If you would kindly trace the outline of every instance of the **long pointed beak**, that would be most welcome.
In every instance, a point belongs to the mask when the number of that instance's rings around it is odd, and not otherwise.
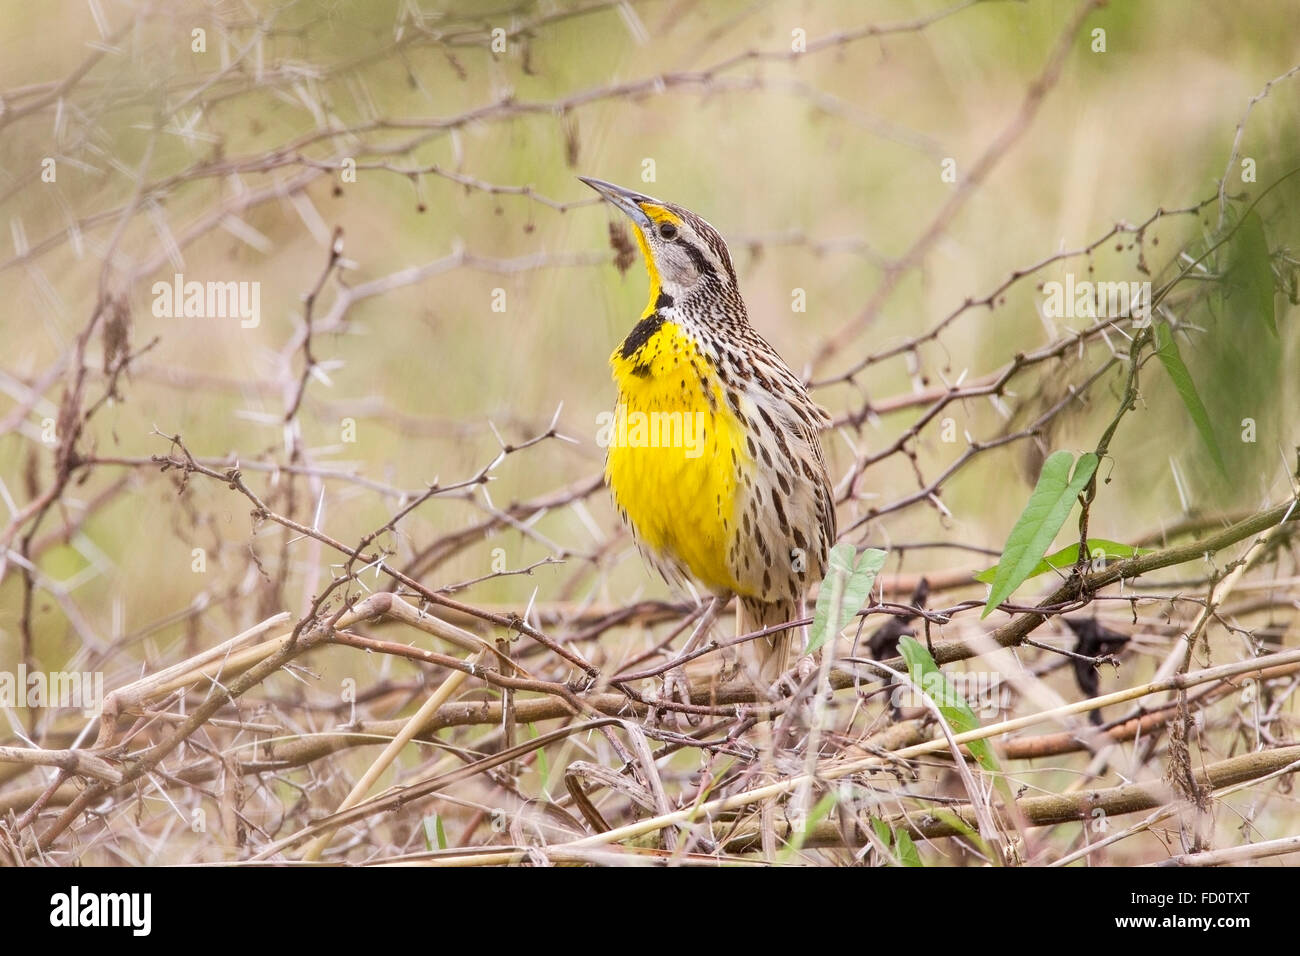
[[[592,188],[613,205],[623,212],[645,231],[651,226],[651,219],[641,208],[638,202],[650,200],[646,196],[602,180],[580,176],[580,180]]]

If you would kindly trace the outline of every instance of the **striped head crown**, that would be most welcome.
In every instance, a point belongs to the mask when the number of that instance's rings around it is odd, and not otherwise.
[[[743,312],[731,257],[721,236],[708,222],[686,209],[601,180],[579,177],[632,221],[650,278],[651,308],[665,308],[675,304],[690,311],[702,311],[700,305],[715,310],[726,305]]]

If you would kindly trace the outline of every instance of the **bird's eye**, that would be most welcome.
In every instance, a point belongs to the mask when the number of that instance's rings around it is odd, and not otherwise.
[[[677,227],[670,223],[665,222],[660,225],[658,231],[661,238],[668,241],[674,240],[678,235],[678,231]]]

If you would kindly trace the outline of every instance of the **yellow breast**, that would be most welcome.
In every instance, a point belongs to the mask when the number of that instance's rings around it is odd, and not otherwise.
[[[743,427],[727,404],[720,382],[695,344],[677,325],[648,316],[624,345],[610,357],[614,380],[619,385],[619,399],[607,438],[606,478],[618,507],[644,547],[681,566],[706,587],[716,591],[736,589],[737,583],[727,561],[728,548],[736,532],[738,474],[753,464],[746,450]]]

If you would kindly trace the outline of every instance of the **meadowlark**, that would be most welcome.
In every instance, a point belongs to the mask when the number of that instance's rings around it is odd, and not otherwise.
[[[691,582],[714,596],[713,611],[734,594],[738,599],[737,634],[792,621],[802,614],[807,585],[822,578],[836,530],[833,496],[818,433],[831,420],[769,343],[750,324],[727,246],[715,228],[687,209],[599,180],[580,178],[631,219],[649,277],[649,305],[609,360],[619,393],[615,419],[626,423],[608,443],[605,476],[619,510],[647,561],[672,584]],[[793,638],[790,629],[748,643],[743,658],[752,678],[770,685],[786,670]]]

